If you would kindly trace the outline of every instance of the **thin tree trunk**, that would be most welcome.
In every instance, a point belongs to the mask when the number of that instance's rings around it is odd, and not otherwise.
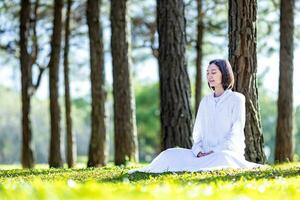
[[[71,107],[70,93],[69,80],[69,61],[68,57],[69,51],[69,46],[70,26],[70,18],[71,12],[72,0],[68,0],[67,3],[66,19],[65,26],[65,38],[64,59],[64,71],[65,91],[65,107],[66,127],[66,145],[67,150],[66,154],[68,167],[70,168],[74,167],[76,160],[76,145],[75,136],[73,136],[72,132],[72,128]]]
[[[159,63],[160,91],[161,123],[161,129],[162,133],[161,146],[162,150],[173,147],[178,146],[186,148],[190,148],[192,144],[192,115],[190,105],[190,85],[185,57],[186,36],[185,29],[184,4],[183,0],[157,0],[157,18],[159,41],[159,55],[158,59]]]
[[[20,23],[20,54],[21,74],[22,96],[22,154],[21,161],[23,168],[34,168],[34,161],[32,147],[32,143],[31,145],[32,139],[31,122],[30,115],[31,105],[30,101],[31,97],[29,91],[30,86],[31,88],[32,80],[32,75],[31,71],[32,68],[30,56],[27,50],[28,40],[29,36],[30,14],[30,7],[31,3],[30,0],[21,0]]]
[[[87,166],[92,167],[102,166],[106,164],[105,161],[105,143],[106,139],[105,116],[105,106],[104,76],[104,60],[103,49],[102,32],[102,28],[101,24],[99,20],[99,15],[101,5],[101,1],[97,0],[87,0],[87,20],[89,32],[90,54],[91,76],[92,100],[92,112],[91,116],[92,122],[92,129],[90,142],[89,149],[89,154]]]
[[[127,17],[127,0],[111,0],[111,28],[112,32],[111,43],[113,70],[113,85],[114,107],[115,153],[115,164],[117,165],[126,164],[127,159],[130,160],[137,161],[138,157],[137,144],[136,121],[135,114],[135,101],[133,92],[131,70],[129,60],[128,42]]]
[[[62,14],[63,0],[54,0],[54,13],[53,28],[53,32],[51,40],[51,52],[49,66],[49,80],[50,102],[50,113],[51,129],[50,150],[49,163],[50,167],[62,167],[63,165],[61,156],[60,143],[60,109],[58,100],[59,96],[58,88],[59,78],[59,69],[60,55],[61,41],[62,19]]]
[[[196,49],[197,53],[196,64],[196,74],[195,99],[195,116],[197,113],[197,109],[199,105],[202,95],[202,62],[203,52],[202,52],[204,29],[203,15],[202,4],[202,0],[197,0],[197,8],[198,12],[197,23],[197,38]]]
[[[281,0],[280,15],[280,59],[279,90],[277,106],[278,110],[277,125],[276,136],[275,157],[275,161],[283,162],[288,161],[293,161],[293,44],[294,22],[294,10],[295,0]]]
[[[258,95],[256,77],[257,69],[256,46],[256,24],[257,2],[256,0],[243,0],[239,1],[229,0],[229,60],[232,65],[236,81],[234,89],[244,94],[246,98],[246,113],[245,136],[245,141],[246,145],[245,154],[246,159],[253,162],[264,163],[266,159],[263,149],[263,142],[264,144],[258,101]]]

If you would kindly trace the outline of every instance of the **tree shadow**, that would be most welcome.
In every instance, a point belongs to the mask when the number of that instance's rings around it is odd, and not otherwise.
[[[91,168],[73,169],[65,168],[52,168],[48,169],[18,169],[0,170],[0,179],[3,178],[8,178],[23,177],[43,175],[57,175],[64,174],[68,172],[71,173],[75,172],[79,172],[83,171],[85,172],[94,170],[95,169]]]
[[[235,170],[231,169],[225,170],[218,170],[203,172],[180,172],[176,173],[168,172],[159,174],[155,173],[146,173],[138,172],[131,174],[127,174],[129,181],[133,182],[137,182],[150,179],[157,178],[162,178],[174,175],[179,182],[187,182],[208,183],[222,181],[234,182],[242,179],[245,180],[273,179],[275,179],[280,177],[284,178],[300,176],[300,166],[284,169],[268,167],[267,169],[262,169],[240,170]]]

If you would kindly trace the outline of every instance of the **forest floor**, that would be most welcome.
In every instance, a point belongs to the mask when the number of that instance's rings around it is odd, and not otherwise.
[[[107,199],[126,199],[130,200],[141,199],[203,199],[239,199],[243,200],[254,199],[285,199],[300,199],[300,163],[290,163],[281,165],[273,165],[259,169],[245,170],[236,170],[230,169],[207,172],[150,174],[142,173],[127,174],[128,169],[135,167],[139,167],[142,165],[131,165],[128,167],[118,167],[111,165],[100,168],[48,169],[44,166],[38,166],[34,169],[30,170],[16,169],[12,166],[8,166],[0,165],[0,199]]]

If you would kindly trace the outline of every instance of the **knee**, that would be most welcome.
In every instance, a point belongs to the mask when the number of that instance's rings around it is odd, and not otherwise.
[[[161,152],[163,154],[170,154],[175,151],[177,151],[175,150],[179,148],[176,147],[174,148],[169,148]]]

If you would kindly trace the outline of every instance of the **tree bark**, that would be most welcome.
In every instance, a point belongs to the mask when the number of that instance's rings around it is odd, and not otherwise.
[[[59,96],[58,86],[59,80],[59,69],[60,55],[61,41],[62,19],[62,14],[63,0],[54,0],[54,13],[53,28],[53,32],[51,40],[51,52],[49,64],[49,80],[50,102],[50,111],[51,131],[50,148],[49,163],[50,167],[54,167],[55,168],[63,166],[61,155],[60,142],[60,109],[58,100]]]
[[[162,150],[173,147],[178,146],[186,148],[190,148],[192,144],[192,115],[190,105],[190,85],[185,57],[186,36],[185,29],[184,4],[183,0],[157,0],[157,18],[159,41],[159,58],[158,56],[159,66],[160,92],[161,124],[162,137],[161,140],[162,144],[161,145]]]
[[[264,141],[262,133],[262,129],[258,101],[258,95],[256,77],[257,69],[256,46],[257,33],[256,32],[256,24],[257,2],[256,0],[240,0],[242,1],[229,0],[229,60],[232,65],[236,81],[234,89],[235,90],[244,94],[246,98],[246,113],[245,136],[246,149],[245,150],[245,156],[247,160],[258,163],[264,163],[266,159],[263,149],[263,145]]]
[[[67,150],[66,154],[68,167],[70,168],[74,167],[76,160],[76,142],[75,137],[72,133],[72,128],[71,107],[70,91],[69,80],[69,57],[68,59],[69,51],[69,47],[70,27],[70,18],[71,12],[72,0],[68,0],[67,3],[66,19],[65,24],[65,38],[64,59],[64,72],[65,92],[65,107],[66,127],[66,146]]]
[[[287,0],[285,1],[281,0],[280,13],[280,58],[279,91],[277,105],[278,110],[277,125],[276,136],[275,157],[275,161],[282,162],[293,161],[293,48],[294,20],[294,10],[295,0]]]
[[[32,68],[30,56],[27,50],[28,40],[29,36],[30,16],[30,4],[31,4],[30,0],[21,0],[20,23],[20,54],[21,74],[22,96],[22,151],[21,162],[23,168],[34,168],[34,161],[32,147],[32,138],[31,121],[30,117],[31,103],[31,97],[29,92],[32,82]]]
[[[197,22],[197,35],[196,50],[197,54],[196,63],[196,76],[195,95],[195,116],[197,113],[197,109],[201,100],[202,96],[202,60],[203,54],[202,50],[204,33],[203,11],[202,8],[202,0],[197,0],[197,9],[198,13]]]
[[[105,142],[106,138],[105,117],[105,101],[104,78],[104,60],[103,49],[102,32],[102,28],[101,24],[99,20],[99,16],[101,1],[97,0],[88,0],[86,14],[87,12],[87,20],[89,32],[90,54],[91,76],[92,100],[92,111],[91,115],[92,123],[92,129],[90,143],[89,148],[88,167],[94,167],[101,166],[105,165]]]
[[[114,136],[115,144],[115,164],[117,165],[126,164],[127,159],[128,160],[138,161],[136,124],[135,109],[135,101],[133,91],[131,69],[129,60],[128,41],[127,14],[127,0],[111,0],[111,28],[112,32],[111,41],[112,58],[113,68],[113,85],[114,107],[114,124],[115,138]]]

